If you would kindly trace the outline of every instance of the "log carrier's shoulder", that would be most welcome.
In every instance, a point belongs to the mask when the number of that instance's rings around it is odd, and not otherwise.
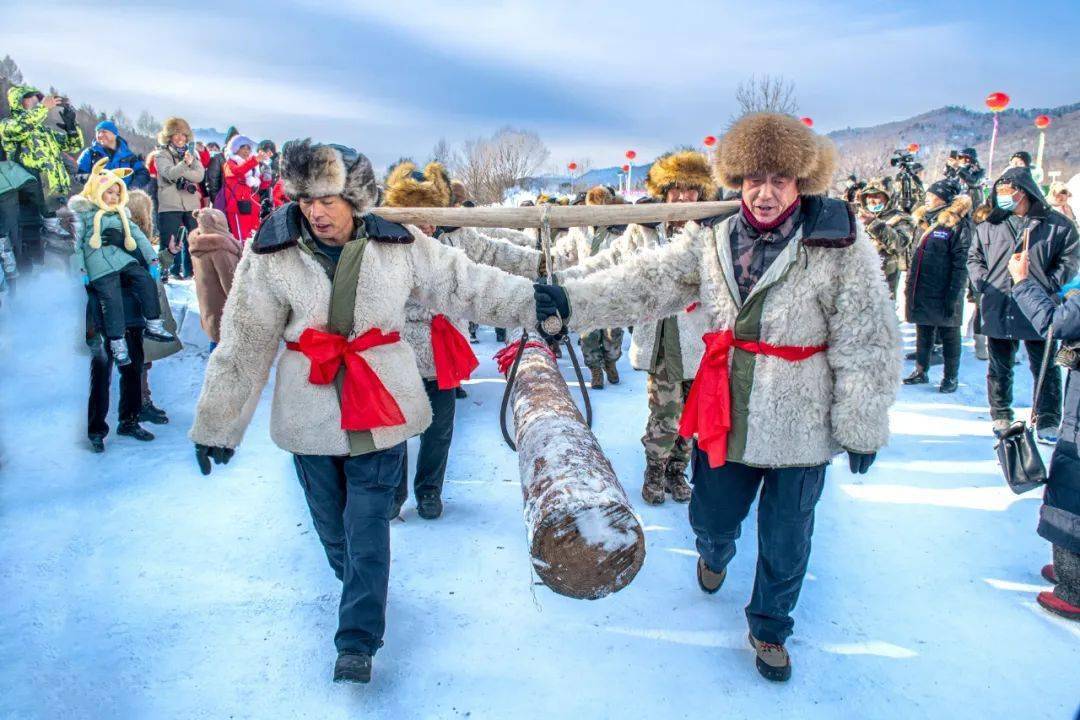
[[[373,241],[397,244],[409,244],[414,242],[414,238],[407,228],[403,225],[386,220],[374,214],[368,213],[363,216],[365,230],[369,239]]]
[[[853,212],[845,201],[819,196],[805,196],[802,201],[802,211],[804,215],[802,242],[804,246],[837,249],[849,247],[856,241],[857,225]]]
[[[261,225],[251,243],[252,251],[257,254],[268,254],[275,253],[298,244],[301,233],[302,214],[298,205],[294,202],[290,202],[273,212]]]

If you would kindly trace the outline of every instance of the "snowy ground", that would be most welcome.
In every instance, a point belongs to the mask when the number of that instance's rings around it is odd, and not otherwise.
[[[84,448],[87,359],[80,352],[82,291],[54,272],[24,282],[16,302],[0,311],[0,443],[0,717],[83,718],[548,718],[817,717],[900,718],[1072,718],[1080,701],[1080,626],[1048,616],[1033,602],[1050,549],[1034,532],[1039,498],[1014,496],[1002,485],[992,453],[982,363],[965,353],[960,393],[942,397],[932,387],[905,388],[893,412],[893,442],[867,476],[856,478],[838,461],[820,503],[810,573],[795,617],[794,678],[786,685],[769,685],[754,670],[743,613],[753,578],[756,534],[750,519],[727,584],[718,596],[702,595],[694,580],[695,551],[685,506],[642,507],[638,495],[644,457],[638,440],[645,417],[644,377],[622,361],[624,383],[594,394],[598,436],[641,514],[649,546],[644,568],[628,589],[601,601],[567,600],[534,583],[526,551],[516,459],[500,440],[495,414],[503,384],[489,358],[497,348],[489,329],[477,351],[483,365],[461,403],[442,520],[421,521],[410,506],[392,527],[394,556],[387,637],[369,687],[334,686],[330,681],[338,588],[317,540],[287,454],[272,445],[268,436],[269,403],[264,401],[234,462],[205,479],[198,473],[186,434],[206,359],[194,348],[153,368],[154,397],[173,419],[150,445],[110,436],[106,454],[95,457]],[[1031,386],[1024,370],[1018,374],[1020,397]]]

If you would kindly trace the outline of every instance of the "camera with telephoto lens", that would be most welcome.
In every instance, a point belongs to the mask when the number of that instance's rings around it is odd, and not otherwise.
[[[915,160],[914,155],[906,150],[898,149],[893,154],[889,161],[891,166],[900,168],[901,172],[905,171],[915,174],[922,171],[923,165]]]
[[[1055,355],[1055,364],[1069,370],[1080,370],[1080,342],[1071,342],[1069,343],[1063,343]]]
[[[198,192],[198,188],[196,184],[185,178],[180,178],[174,182],[176,186],[180,191],[194,194]]]

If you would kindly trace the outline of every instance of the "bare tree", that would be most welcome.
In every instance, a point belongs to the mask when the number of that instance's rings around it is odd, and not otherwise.
[[[0,62],[0,79],[7,80],[9,84],[14,85],[21,84],[24,79],[20,69],[10,55],[5,55]]]
[[[118,108],[112,113],[110,118],[119,128],[124,130],[133,129],[132,123],[124,111]]]
[[[489,204],[501,202],[506,191],[534,173],[545,163],[550,154],[546,146],[537,133],[507,127],[498,131],[490,138],[479,138],[468,140],[463,145],[456,173],[466,183],[478,203]]]
[[[795,87],[793,82],[786,79],[781,75],[776,77],[766,74],[759,78],[754,74],[747,80],[739,83],[736,89],[735,97],[740,109],[740,116],[754,112],[775,112],[787,114],[795,114],[798,109],[798,105],[795,95]]]
[[[432,150],[430,161],[441,163],[451,174],[456,173],[459,159],[455,151],[445,138],[440,138]]]
[[[160,127],[160,123],[156,119],[149,111],[144,109],[139,115],[136,121],[134,128],[139,134],[150,137],[154,137]]]

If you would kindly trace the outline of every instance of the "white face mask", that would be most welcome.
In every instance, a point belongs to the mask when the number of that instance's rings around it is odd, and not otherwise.
[[[885,204],[880,202],[875,203],[867,203],[867,210],[872,213],[876,214],[882,212],[885,208]]]

